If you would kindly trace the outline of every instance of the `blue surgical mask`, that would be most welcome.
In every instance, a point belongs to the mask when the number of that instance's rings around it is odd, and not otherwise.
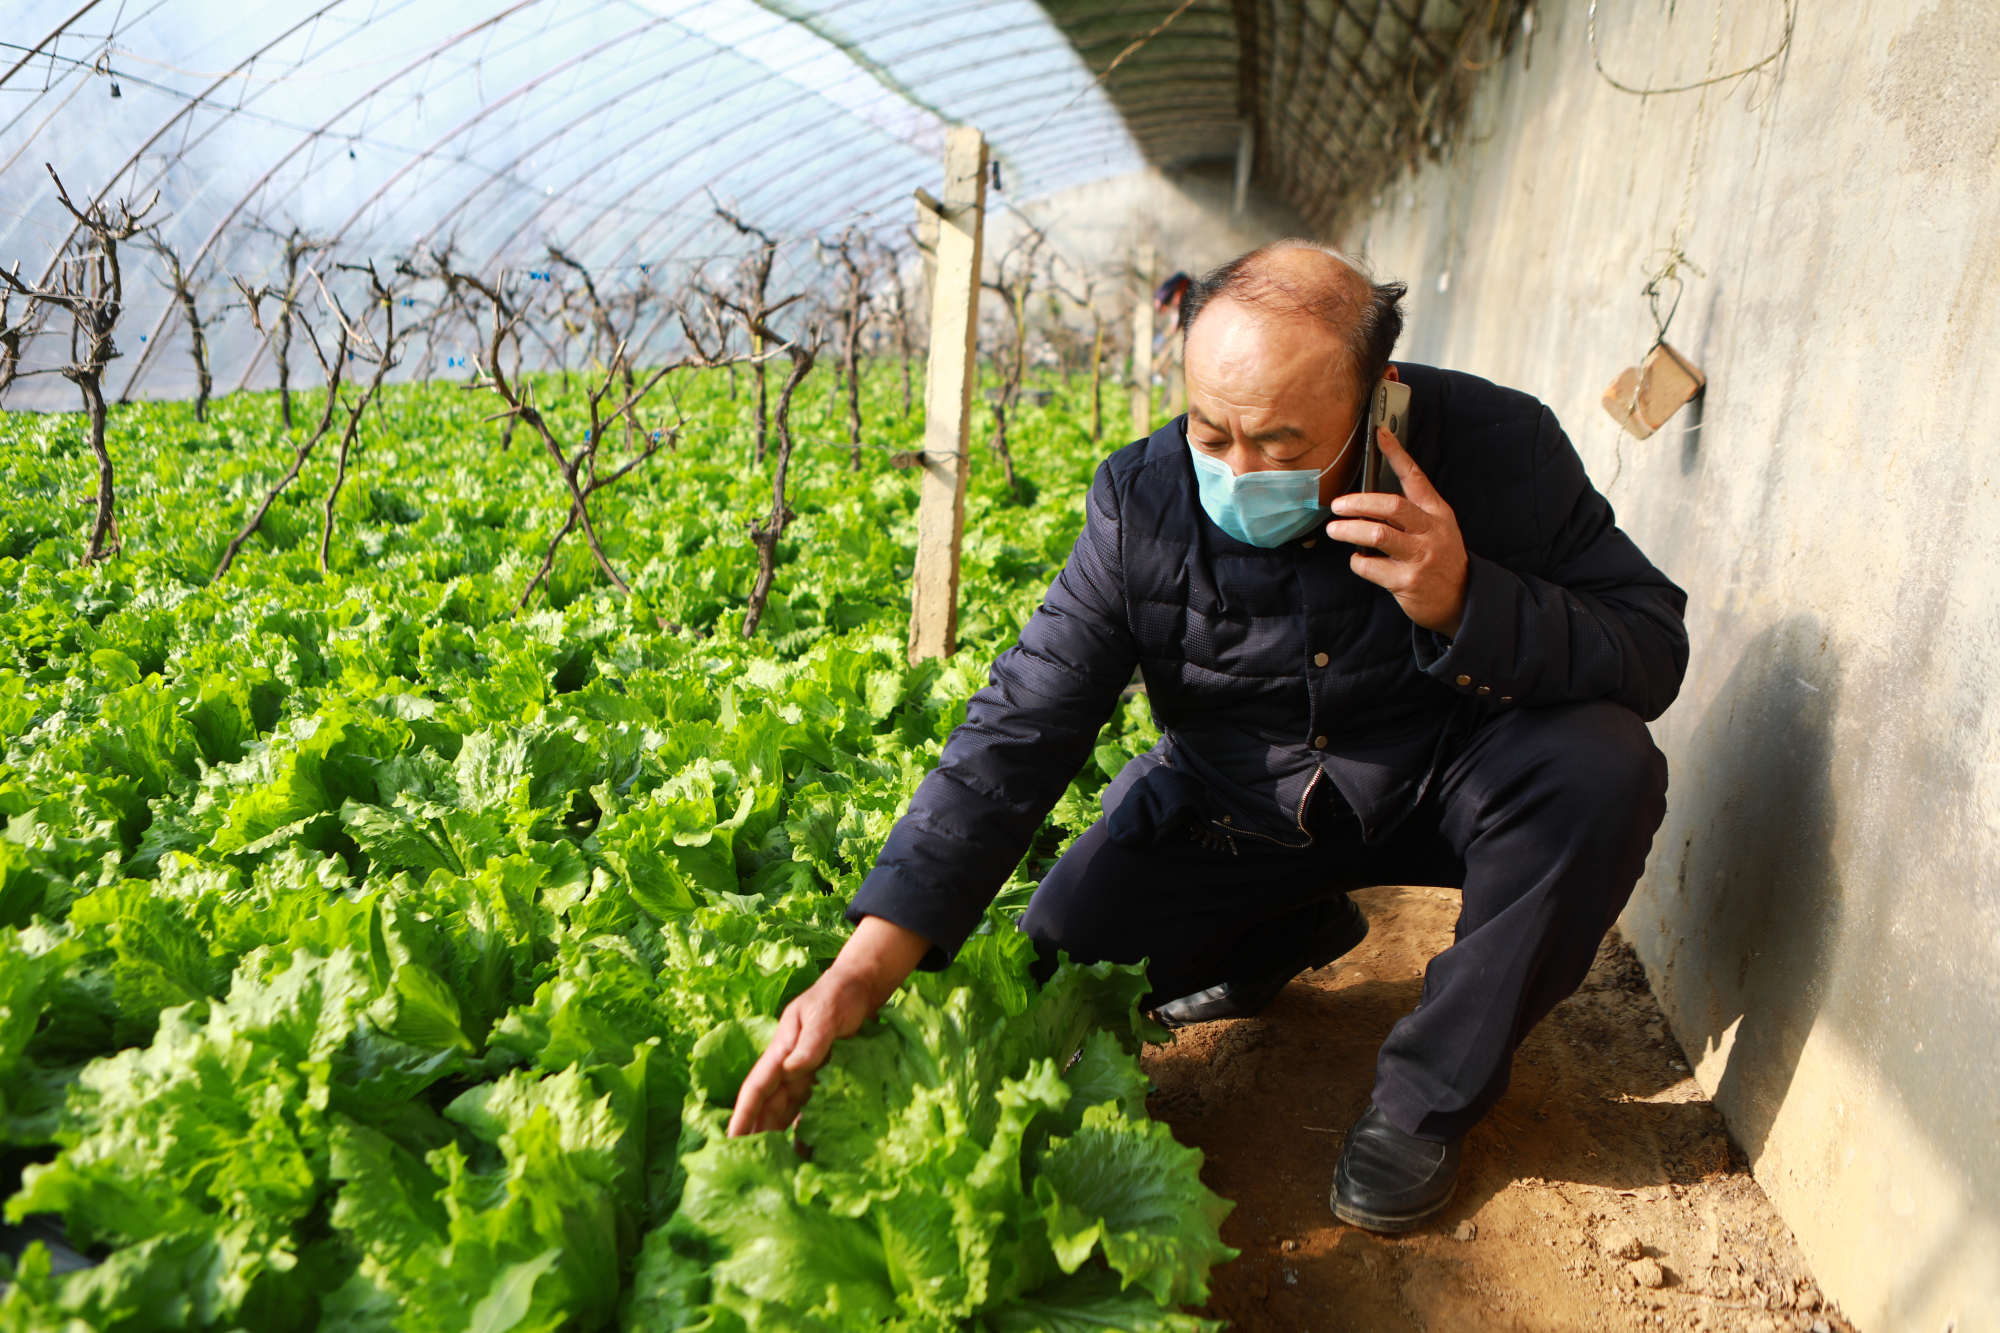
[[[1214,523],[1236,540],[1264,548],[1273,548],[1302,535],[1315,524],[1330,519],[1330,512],[1319,500],[1321,477],[1338,466],[1353,445],[1353,435],[1333,462],[1317,473],[1300,470],[1265,470],[1235,474],[1223,460],[1209,455],[1189,441],[1189,447],[1202,507]],[[1365,411],[1356,429],[1357,435],[1366,419]]]

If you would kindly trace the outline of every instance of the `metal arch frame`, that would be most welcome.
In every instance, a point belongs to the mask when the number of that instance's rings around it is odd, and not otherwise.
[[[815,185],[823,181],[836,170],[844,170],[860,165],[852,161],[841,162],[837,168],[830,168],[801,183],[801,189]],[[781,170],[755,181],[749,188],[754,191],[766,188],[785,173]],[[662,221],[677,216],[679,207],[689,196],[685,195],[658,215]],[[667,246],[669,253],[690,238],[694,229],[689,229],[674,238]],[[633,248],[639,239],[647,233],[643,231],[630,238],[614,255],[614,259]],[[1122,121],[1114,117],[1119,129],[1109,132],[1116,133],[1123,131],[1125,141],[1138,148]],[[885,151],[890,145],[884,145],[876,151]],[[864,157],[860,163],[865,164],[868,159]]]
[[[41,124],[27,134],[22,144],[8,160],[9,165],[31,146],[54,117],[88,86],[88,76],[95,71],[93,66],[76,57],[65,56],[50,52],[48,58],[52,67],[60,60],[62,66],[59,70],[53,69],[43,88],[29,93],[21,105],[0,127],[0,135],[8,134],[32,115],[44,98],[52,96],[74,78],[75,85]]]
[[[795,105],[800,101],[823,96],[815,90],[800,87],[791,97],[713,133],[704,142],[705,148],[754,126],[767,116]],[[665,163],[653,173],[638,180],[635,184],[602,208],[581,228],[585,232],[594,229],[608,214],[625,205],[635,193],[653,184],[659,177],[686,161],[686,154]],[[520,237],[521,233],[537,223],[552,205],[546,201],[489,250],[486,262],[490,265]],[[636,144],[628,141],[572,178],[569,189],[632,151]],[[920,55],[956,44],[954,39],[933,44],[914,53]],[[701,189],[708,189],[720,177],[712,175],[701,183]],[[907,27],[934,19],[934,15],[898,27]],[[689,196],[685,195],[670,208],[678,208]],[[628,241],[617,253],[630,249],[632,242]],[[772,71],[769,77],[779,77],[780,72]],[[963,8],[978,8],[977,4],[968,4]],[[655,131],[671,128],[671,122]]]
[[[619,41],[626,40],[633,34],[667,22],[678,22],[678,15],[659,15],[609,42],[603,43],[580,57],[573,57],[562,65],[535,77],[482,109],[428,148],[417,154],[371,195],[341,226],[336,235],[344,235],[369,205],[379,200],[395,182],[405,176],[411,169],[435,156],[443,146],[494,111],[558,73]],[[616,97],[608,99],[570,122],[552,135],[546,136],[533,147],[521,153],[497,171],[493,172],[453,208],[449,216],[453,216],[467,205],[474,194],[513,170],[525,158],[537,152],[552,139],[559,137],[590,117],[614,106],[637,90],[628,90]],[[729,48],[703,38],[701,34],[691,33],[696,39],[707,41],[707,49],[679,67],[685,68],[727,52]],[[782,31],[790,21],[781,18],[772,31]],[[765,77],[781,77],[784,71],[769,71]],[[435,224],[418,243],[436,233]],[[938,16],[934,14],[913,23],[932,21]],[[629,150],[628,144],[621,147],[620,152]],[[977,8],[971,4],[960,8]],[[615,160],[616,154],[604,160]],[[848,0],[850,4],[860,0]]]
[[[294,146],[275,161],[213,227],[190,262],[190,269],[205,261],[224,232],[248,203],[267,187],[279,170],[308,146],[329,134],[333,126],[399,79],[435,60],[478,33],[485,31],[514,14],[535,4],[538,0],[518,0],[435,45],[378,82],[327,118],[315,129],[307,131]],[[160,334],[176,316],[170,304],[162,312],[146,342],[146,349],[139,358],[121,391],[121,398],[129,398],[150,367],[153,352],[160,344]],[[146,149],[196,106],[205,104],[205,91],[201,100],[192,101],[178,112],[149,139]],[[273,42],[259,49],[257,56],[343,1],[333,0],[331,4],[296,24]],[[137,159],[136,155],[113,179],[123,175]],[[629,191],[616,202],[622,204],[634,191]],[[704,58],[727,48],[716,46]],[[608,210],[601,210],[593,224],[604,216]],[[805,89],[802,95],[819,95]],[[255,55],[238,64],[248,64]],[[539,217],[543,210],[539,209],[532,217]],[[225,111],[223,122],[232,113]]]
[[[248,65],[307,25],[319,19],[347,0],[331,0],[303,18],[237,64],[192,98],[157,128],[110,176],[92,198],[92,205],[100,205],[116,183],[134,169],[149,150],[179,122],[197,107],[206,104],[206,99],[225,84],[235,71]],[[53,273],[61,252],[76,235],[78,224],[72,223],[66,238],[40,280],[44,286]],[[87,5],[69,20],[74,21],[92,6]],[[225,109],[224,120],[234,113]]]
[[[495,100],[484,104],[477,111],[441,136],[429,147],[411,157],[357,206],[332,234],[331,243],[338,243],[357,219],[411,171],[435,155],[443,147],[494,113],[553,78],[615,45],[669,21],[663,14],[648,20],[546,70]],[[254,370],[276,329],[267,329],[262,332],[245,371],[245,379]],[[487,180],[498,179],[500,173],[494,173]],[[419,246],[431,233],[418,241]]]
[[[660,176],[686,160],[683,156],[663,165],[658,170],[642,178],[623,194],[601,209],[583,228],[584,232],[594,229],[609,213],[622,206],[635,194],[654,183]],[[546,204],[521,223],[488,253],[488,264],[496,262],[501,253],[515,242],[523,231],[536,222],[546,210]],[[696,190],[685,193],[656,214],[659,222],[677,216],[680,208],[696,193],[711,188],[722,175],[716,172],[700,183]],[[704,146],[712,145],[757,124],[762,115],[741,120],[709,137]],[[650,234],[651,228],[646,226],[627,239],[612,256],[613,264]],[[956,45],[956,39],[948,39],[920,49],[918,55]],[[594,172],[630,149],[628,145],[589,168]],[[804,98],[818,95],[803,89],[798,95],[770,111],[780,110]],[[831,173],[831,169],[801,183],[801,190],[821,182]],[[751,186],[752,191],[762,189],[771,179],[768,175]],[[944,77],[973,66],[963,65],[943,72],[937,77]],[[669,245],[670,250],[686,239],[688,232],[684,232]],[[878,146],[876,152],[886,151],[898,141]],[[841,163],[841,170],[857,164],[848,161]],[[871,153],[862,159],[863,164],[876,154]]]
[[[479,33],[536,4],[540,0],[514,0],[510,4],[447,39],[383,79],[302,136],[296,144],[273,163],[215,225],[187,266],[190,273],[204,261],[224,230],[283,166],[330,131],[331,126],[377,95],[383,89]],[[171,302],[156,322],[143,352],[119,395],[121,400],[128,399],[150,362],[153,348],[158,345],[160,332],[175,315]]]
[[[606,215],[623,205],[634,193],[653,184],[664,171],[677,164],[678,160],[650,176],[643,178],[624,194],[602,210],[586,224],[586,230],[596,227]],[[754,125],[754,121],[737,123],[712,136],[709,142],[713,143]],[[690,196],[685,195],[659,212],[658,217],[663,220],[673,217]],[[956,44],[956,39],[947,39],[919,49],[911,55],[921,55],[950,47]],[[637,233],[626,242],[617,253],[621,254],[635,246],[648,235],[650,228]],[[933,77],[947,78],[973,65],[962,65],[941,72]],[[496,248],[496,252],[516,240],[521,229],[517,228]],[[802,184],[808,186],[822,182],[830,172],[823,172]],[[1020,25],[1014,28],[998,30],[1002,32],[1017,31],[1030,28],[1039,29],[1040,25]],[[719,177],[712,176],[701,184],[704,189],[714,184]],[[752,189],[762,189],[769,178],[753,184]],[[531,217],[523,226],[532,224],[538,215]],[[937,15],[929,15],[924,21],[933,21]],[[845,162],[842,167],[852,166],[852,162]],[[676,238],[675,246],[685,237]],[[604,161],[615,160],[615,156]]]
[[[1137,147],[1114,114],[1105,126],[1094,130],[1094,139],[1083,152],[1068,154],[1056,161],[1059,166],[1100,151],[1110,145]],[[601,209],[586,227],[587,231],[599,225],[606,216],[624,206],[632,195],[651,183],[662,173],[656,172]],[[497,262],[501,254],[514,243],[522,231],[533,225],[545,210],[540,208],[521,223],[490,251],[487,260],[489,265]],[[760,115],[737,123],[724,132],[708,139],[703,146],[708,146],[727,136],[753,127],[780,106],[768,109]],[[608,268],[628,251],[633,250],[651,229],[647,228],[632,234],[606,264]],[[575,179],[581,181],[630,150],[629,142],[612,154],[600,160]],[[801,184],[803,190],[823,180],[835,170],[851,170],[858,164],[849,159]],[[668,243],[669,252],[674,251],[698,232],[705,222],[685,230]],[[679,208],[693,195],[692,191],[657,215],[661,221],[679,216]],[[754,193],[770,185],[777,176],[783,174],[782,170],[752,183],[748,188]],[[875,152],[886,152],[903,145],[900,141],[886,139]],[[820,95],[810,89],[801,89],[794,101]],[[687,159],[683,156],[663,166],[662,172],[682,163]],[[702,188],[712,185],[719,177],[719,172],[703,183]],[[934,50],[949,46],[951,42],[942,42],[925,50]],[[886,222],[880,225],[896,226],[901,224]],[[946,76],[955,71],[946,71],[940,77]]]
[[[334,231],[330,240],[338,243],[355,221],[407,175],[432,157],[447,144],[484,121],[487,117],[531,92],[549,80],[593,58],[608,48],[627,41],[669,21],[665,16],[658,16],[608,39],[549,68],[498,98],[484,105],[442,135],[427,148],[412,156],[364,199]]]
[[[575,56],[523,83],[493,102],[485,104],[480,110],[442,136],[428,148],[410,158],[387,180],[382,183],[340,226],[335,233],[336,239],[343,237],[367,209],[382,198],[396,183],[421,164],[435,156],[443,147],[504,106],[511,103],[562,72],[584,62],[612,46],[631,39],[635,34],[644,32],[674,19],[673,15],[659,15],[613,38],[598,44],[582,54]],[[468,204],[473,195],[517,166],[521,160],[537,151],[552,138],[557,138],[588,118],[609,109],[639,90],[635,88],[626,90],[615,97],[601,102],[583,115],[574,119],[553,135],[547,136],[534,147],[518,155],[498,172],[490,173],[486,179],[455,206],[450,216],[455,214]],[[704,61],[726,53],[729,48],[708,41],[707,48],[698,55],[682,63],[682,69]],[[137,366],[125,389],[127,397],[139,380],[141,371],[149,367],[144,364],[150,357],[142,357],[141,365]],[[148,351],[158,343],[158,334],[172,318],[169,311],[167,317],[161,320],[148,342]],[[623,203],[630,192],[602,211],[592,221],[593,228],[611,211]],[[614,160],[633,146],[629,143],[620,147],[619,152],[608,157],[598,165]],[[783,77],[784,70],[770,70],[764,75],[765,80]],[[208,254],[216,237],[212,235],[205,245],[198,259]],[[439,48],[426,53],[420,60],[435,58],[446,48]],[[809,88],[801,88],[800,97],[822,96]],[[393,81],[415,65],[413,65],[384,81],[384,85]],[[918,23],[932,21],[937,15],[928,15],[925,19],[912,21]],[[437,227],[435,223],[423,240],[436,233]],[[260,181],[258,185],[252,187],[251,195],[266,182]],[[352,105],[338,114],[335,119],[353,109]],[[324,134],[324,126],[314,134]],[[534,216],[539,216],[542,210],[538,210]],[[383,84],[370,92],[378,91]],[[231,216],[241,208],[231,211]],[[268,332],[263,341],[268,342]],[[282,165],[285,158],[276,165]],[[266,173],[266,181],[271,173]]]
[[[305,132],[297,143],[274,162],[214,226],[192,262],[205,263],[226,230],[244,208],[266,190],[280,170],[306,148],[331,134],[334,126],[398,80],[434,62],[476,34],[485,31],[531,5],[536,0],[520,0],[456,34],[440,41],[325,119],[317,128]],[[340,228],[344,235],[367,209],[386,195],[394,185],[456,138],[494,113],[502,105],[509,104],[565,69],[573,68],[619,40],[628,40],[633,32],[648,30],[672,16],[660,16],[608,43],[601,43],[583,56],[575,57],[510,92],[498,102],[483,107],[479,113],[404,164],[365,201]],[[126,177],[141,157],[175,126],[191,115],[195,108],[211,106],[207,99],[224,81],[220,79],[169,118],[113,177],[111,184]],[[158,344],[158,334],[174,317],[170,308],[155,325],[153,337],[125,386],[125,397],[136,387],[149,367],[152,352]],[[636,194],[656,182],[660,173],[654,173],[633,186],[591,218],[587,229],[596,229],[618,208],[626,205]],[[305,26],[339,6],[341,0],[334,1],[304,18],[237,65],[239,70]],[[879,154],[903,145],[907,142],[886,134],[880,149],[863,157],[858,163],[850,159],[814,178],[814,182],[824,180],[832,171],[857,169]],[[558,139],[594,115],[600,115],[635,93],[635,88],[616,98],[606,100],[542,142]],[[1118,142],[1130,144],[1130,136],[1112,129],[1093,132],[1091,148],[1082,153],[1064,155],[1063,163],[1110,146],[1106,139],[1115,134]],[[672,217],[685,200],[686,196],[656,222],[633,233],[620,248],[620,254],[642,243],[652,235],[656,226]],[[630,152],[636,145],[629,142],[575,178],[572,184],[588,179]],[[546,204],[517,226],[493,253],[495,257],[546,214]],[[763,114],[734,124],[708,140],[709,145],[751,128],[770,114],[768,110]],[[470,204],[470,200],[500,178],[497,173],[490,175],[454,209],[454,214]],[[789,106],[825,94],[803,87],[797,96],[782,105]],[[770,186],[774,177],[768,176],[749,186],[753,192],[761,192]],[[719,44],[695,59],[709,59],[728,48]],[[222,111],[217,127],[228,122],[235,109],[213,107]],[[953,43],[948,41],[917,51],[920,56]],[[932,78],[946,78],[958,71],[948,70]],[[716,173],[704,185],[713,184],[723,173]],[[937,15],[929,15],[913,24],[934,20]],[[782,77],[782,71],[773,71],[767,78]],[[862,121],[871,129],[880,130],[872,122]],[[510,168],[522,160],[517,156]],[[674,165],[686,162],[683,156]]]
[[[889,151],[895,144],[883,144],[859,160],[846,160],[801,183],[802,191],[823,181],[837,170],[847,170],[864,165],[878,153]],[[703,224],[686,228],[664,245],[670,255],[695,235]],[[658,213],[658,223],[682,216],[679,209],[694,193],[689,192]],[[751,183],[748,188],[753,193],[766,189],[785,174],[785,169],[780,169]],[[649,232],[648,227],[630,237],[611,257],[614,263],[627,252],[634,249],[641,238]],[[890,199],[904,193],[899,185],[889,194]],[[706,188],[717,178],[712,176],[701,188]]]
[[[614,107],[631,95],[634,90],[627,90],[594,106],[519,153],[507,163],[492,172],[440,218],[417,240],[418,246],[427,243],[444,225],[470,205],[471,200],[496,180],[502,179],[522,162],[591,118]],[[940,17],[966,10],[974,10],[984,7],[982,3],[968,3],[937,13],[927,14],[924,18],[884,29],[871,35],[878,36],[935,21]],[[664,78],[706,60],[714,59],[730,50],[699,34],[691,34],[708,44],[708,49],[660,77]],[[631,150],[633,145],[629,140],[612,153],[600,159],[590,170],[572,179],[572,186]],[[630,191],[609,203],[589,225],[593,228],[605,216],[623,206],[630,197]],[[518,227],[489,256],[489,261],[501,250],[512,244],[519,234]],[[767,68],[764,79],[783,78],[784,71]],[[670,119],[666,124],[652,128],[648,133],[657,133],[671,127],[674,121]],[[531,225],[545,210],[539,209],[521,225]],[[790,20],[783,20],[775,31],[781,31]],[[810,89],[800,89],[806,95],[819,95]],[[861,0],[846,0],[846,4],[858,4]],[[827,11],[844,7],[836,4]],[[734,127],[726,133],[736,132]]]
[[[417,244],[427,243],[445,223],[465,209],[476,195],[517,168],[522,161],[531,157],[593,117],[615,108],[638,90],[628,89],[593,106],[517,154],[504,165],[492,171],[418,238]],[[706,61],[727,55],[730,48],[699,38],[706,43],[704,50],[658,77],[664,79]],[[572,178],[571,187],[605,165],[632,150],[635,143],[628,139],[580,175]],[[650,128],[647,134],[658,134],[694,111],[682,108],[663,124]],[[752,87],[780,76],[780,72],[766,69],[762,76],[744,86]],[[624,195],[605,208],[609,211],[623,203]],[[529,217],[531,221],[547,208],[546,204]]]
[[[857,162],[851,159],[841,161],[838,166],[832,167],[801,183],[801,191],[822,182],[836,171],[850,170],[863,165],[876,154],[890,151],[897,145],[892,142],[882,144],[872,153]],[[707,223],[705,218],[702,222],[686,227],[664,245],[664,249],[671,255],[692,239]],[[686,216],[679,211],[695,192],[691,191],[657,214],[658,222],[663,223],[672,219]],[[752,193],[761,192],[783,177],[788,169],[781,167],[772,173],[748,184],[747,189]],[[633,234],[612,256],[612,264],[632,250],[650,233],[650,227]],[[1104,133],[1120,136],[1123,143],[1133,146],[1129,134],[1125,134],[1122,124]],[[891,198],[903,193],[900,185],[888,192]],[[718,178],[719,173],[697,188],[705,189]],[[593,219],[592,226],[605,215],[601,212],[598,219]],[[897,226],[893,221],[882,225]],[[856,211],[873,211],[867,208]],[[1102,151],[1095,147],[1090,151]]]
[[[471,205],[472,201],[494,183],[508,177],[523,163],[595,116],[608,112],[633,95],[635,89],[627,89],[596,104],[523,150],[500,167],[488,172],[485,178],[467,192],[429,227],[413,244],[420,247],[428,244],[445,225]],[[722,53],[722,48],[713,47],[658,76],[664,80],[701,62],[714,59]]]
[[[663,14],[546,71],[480,109],[427,148],[410,159],[349,215],[333,235],[335,242],[343,238],[348,229],[399,180],[438,153],[443,146],[485,119],[489,114],[578,63],[627,38],[673,20]],[[442,224],[470,205],[470,201],[494,182],[506,178],[522,162],[583,122],[612,108],[640,89],[634,86],[600,102],[487,175],[412,244],[419,249],[430,241]],[[681,70],[723,54],[725,48],[712,45],[676,68]],[[252,370],[271,338],[271,331],[265,331],[251,357]]]
[[[87,0],[83,5],[37,43],[0,77],[0,86],[4,86],[16,74],[30,63],[44,48],[67,32],[69,28],[104,0]]]

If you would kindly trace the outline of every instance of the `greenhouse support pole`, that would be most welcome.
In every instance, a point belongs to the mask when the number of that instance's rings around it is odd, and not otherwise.
[[[927,192],[921,192],[916,202],[917,220],[917,244],[922,257],[924,278],[923,298],[927,310],[934,301],[937,269],[937,249],[940,221],[937,202],[929,198]]]
[[[1132,435],[1136,438],[1149,437],[1152,427],[1153,329],[1153,291],[1155,256],[1152,246],[1144,246],[1139,249],[1135,262],[1131,377],[1129,393]]]
[[[955,652],[961,546],[968,475],[971,404],[976,375],[976,332],[988,150],[980,130],[963,127],[951,130],[947,140],[945,189],[939,207],[925,400],[926,417],[908,655],[912,664]]]

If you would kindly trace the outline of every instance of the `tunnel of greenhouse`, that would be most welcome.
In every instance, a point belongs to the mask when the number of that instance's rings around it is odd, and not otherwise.
[[[2000,519],[2000,10],[1981,0],[558,0],[9,0],[0,30],[0,1251],[0,1329],[657,1330],[661,1333],[1421,1333],[1425,1330],[1952,1333],[2000,1326],[2000,549],[1979,535]]]

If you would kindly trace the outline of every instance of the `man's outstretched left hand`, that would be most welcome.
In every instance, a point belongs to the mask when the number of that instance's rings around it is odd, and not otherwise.
[[[1413,622],[1447,637],[1456,637],[1463,617],[1469,574],[1468,558],[1454,513],[1389,430],[1378,429],[1378,446],[1401,482],[1403,494],[1352,492],[1331,501],[1335,518],[1325,529],[1331,538],[1363,548],[1352,555],[1351,566],[1358,575],[1390,591]]]

